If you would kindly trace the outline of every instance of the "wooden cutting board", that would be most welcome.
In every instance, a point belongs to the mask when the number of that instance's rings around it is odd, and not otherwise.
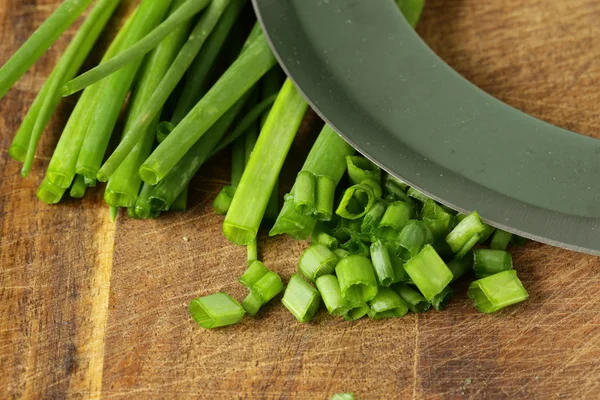
[[[72,104],[63,105],[41,142],[33,173],[27,180],[19,176],[20,165],[7,156],[9,144],[34,96],[74,32],[70,30],[33,69],[0,103],[0,383],[0,398],[79,398],[326,399],[335,392],[354,391],[358,399],[435,398],[484,398],[497,399],[600,398],[600,259],[533,243],[514,251],[515,266],[531,297],[526,303],[489,316],[475,312],[461,285],[447,311],[408,316],[399,320],[345,322],[320,313],[314,322],[300,325],[276,300],[256,318],[247,318],[235,327],[212,331],[201,330],[187,317],[186,306],[192,298],[223,290],[241,299],[246,293],[236,281],[245,267],[245,249],[228,243],[220,233],[222,218],[211,211],[211,202],[221,186],[228,182],[228,154],[224,154],[204,167],[192,186],[190,211],[166,215],[155,221],[134,221],[121,214],[116,224],[110,222],[101,189],[91,190],[83,201],[68,199],[56,207],[37,202],[35,192]],[[600,3],[596,0],[430,0],[418,31],[439,54],[468,79],[504,101],[551,123],[600,138],[600,63]],[[5,61],[60,1],[56,0],[0,0],[0,63]],[[289,278],[306,243],[283,237],[269,238],[260,236],[260,256],[269,267]],[[321,124],[313,114],[308,115],[282,176],[283,190],[288,188]]]

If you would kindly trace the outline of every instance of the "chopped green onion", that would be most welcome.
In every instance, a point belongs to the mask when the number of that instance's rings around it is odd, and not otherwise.
[[[402,13],[411,27],[415,28],[419,21],[425,4],[425,0],[397,0]]]
[[[383,193],[381,186],[378,181],[377,181],[373,179],[369,178],[360,182],[360,184],[366,185],[370,187],[373,191],[375,197],[377,198],[381,198]]]
[[[485,229],[479,235],[480,237],[478,243],[482,244],[485,243],[495,230],[496,228],[493,227],[484,223]]]
[[[266,123],[263,128],[249,163],[243,175],[223,225],[223,232],[228,239],[239,244],[247,244],[256,234],[262,220],[274,186],[301,121],[308,106],[291,81],[287,80],[280,92]],[[266,41],[262,36],[261,41]]]
[[[382,200],[377,200],[373,205],[370,210],[366,213],[363,219],[361,226],[361,232],[367,234],[371,234],[375,232],[378,227],[381,220],[385,212],[387,207],[387,203]]]
[[[263,277],[270,271],[261,261],[255,261],[250,264],[248,268],[240,278],[239,280],[241,284],[250,289]]]
[[[254,240],[250,242],[247,246],[247,259],[249,263],[250,263],[257,260],[258,258],[258,249],[257,238],[254,238]]]
[[[502,250],[482,249],[476,249],[473,251],[474,255],[474,260],[473,269],[477,277],[481,278],[504,271],[509,270],[513,268],[512,258],[510,253]]]
[[[414,188],[410,187],[407,192],[408,196],[417,200],[423,203],[426,203],[429,198],[428,196],[418,190]]]
[[[409,309],[408,305],[400,296],[400,295],[390,288],[380,287],[378,290],[377,294],[373,299],[369,301],[370,308],[369,315],[372,319],[391,318],[399,318],[405,315]]]
[[[224,186],[218,194],[213,203],[213,207],[216,213],[222,215],[226,215],[228,211],[235,193],[235,187],[231,186]]]
[[[187,204],[188,200],[189,190],[185,189],[177,196],[177,197],[173,203],[171,205],[169,209],[171,211],[182,212],[187,210]]]
[[[210,329],[235,324],[241,321],[245,313],[244,309],[235,299],[223,292],[219,292],[211,295],[195,299],[191,301],[188,309],[190,314],[196,323],[203,328]]]
[[[412,202],[411,198],[405,193],[408,187],[407,185],[400,182],[387,173],[384,180],[384,192],[389,200],[390,202],[399,201]]]
[[[448,262],[447,265],[453,275],[452,283],[460,278],[468,271],[472,269],[473,265],[473,251],[469,252],[463,257],[459,259],[454,259]]]
[[[351,255],[356,255],[368,257],[370,253],[369,246],[363,242],[360,238],[353,234],[348,241],[341,244],[340,247],[345,250]]]
[[[302,215],[312,215],[315,211],[316,187],[316,177],[311,172],[305,171],[300,171],[297,176],[294,187],[294,197],[295,211]]]
[[[281,279],[278,274],[272,271],[268,271],[265,275],[252,286],[252,291],[256,292],[263,300],[263,304],[265,304],[272,299],[277,295],[283,291],[284,287],[283,283]]]
[[[370,248],[370,253],[373,266],[378,279],[379,285],[386,287],[391,285],[395,280],[394,270],[390,258],[387,245],[380,240],[378,240],[372,244]]]
[[[452,249],[456,254],[457,258],[462,258],[478,241],[481,233],[485,230],[485,226],[481,221],[477,212],[472,212],[458,223],[454,229],[446,236],[446,240]]]
[[[346,300],[343,298],[337,277],[334,275],[329,274],[318,277],[315,282],[325,305],[330,314],[336,316],[346,314],[350,308],[350,307]]]
[[[307,322],[311,320],[318,310],[320,303],[320,296],[319,291],[303,279],[299,274],[295,273],[291,277],[282,299],[283,304],[296,318],[299,322]]]
[[[344,319],[347,321],[354,321],[359,319],[367,315],[370,309],[368,305],[366,303],[362,303],[357,305],[356,305],[349,309],[345,315],[344,313]]]
[[[402,283],[398,283],[393,286],[393,288],[401,297],[408,305],[409,309],[414,313],[421,313],[425,312],[430,309],[431,304],[418,292],[411,287]]]
[[[326,274],[330,274],[334,272],[337,262],[337,256],[327,247],[321,244],[317,244],[311,246],[303,252],[299,260],[298,269],[306,278],[313,282],[319,277]]]
[[[430,230],[436,240],[438,239],[445,238],[452,228],[454,223],[454,216],[434,201],[427,198],[421,211],[421,217],[423,222]]]
[[[415,220],[409,220],[402,229],[395,243],[398,247],[398,253],[401,258],[405,260],[408,260],[417,255],[426,244],[431,243],[429,236],[431,234],[426,226],[422,222]]]
[[[419,253],[408,261],[404,266],[404,268],[414,284],[418,287],[420,291],[428,301],[441,292],[453,279],[453,275],[444,262],[431,245],[426,245]]]
[[[363,217],[370,209],[376,199],[373,191],[369,185],[357,184],[347,188],[336,211],[336,214],[347,219],[357,219]],[[357,200],[357,197],[367,195],[367,203],[362,207]]]
[[[349,253],[347,250],[340,248],[336,248],[338,249],[333,250],[334,253],[338,258],[340,260],[350,255],[350,251]]]
[[[332,396],[331,396],[329,400],[355,400],[354,397],[353,393],[337,393]]]
[[[48,204],[56,204],[60,201],[66,190],[66,188],[62,188],[57,186],[50,182],[48,178],[44,178],[37,191],[37,195],[38,199]]]
[[[338,245],[339,245],[338,240],[334,237],[324,232],[315,232],[317,233],[313,233],[312,237],[311,244],[320,244],[325,246],[331,250],[333,250],[337,249]]]
[[[377,282],[371,261],[367,257],[356,255],[351,255],[340,260],[335,269],[340,285],[342,295],[349,303],[354,305],[367,302],[375,297],[378,289]]]
[[[394,274],[394,283],[403,282],[409,282],[410,278],[406,272],[404,268],[404,262],[396,253],[393,248],[391,244],[388,244],[388,253]]]
[[[82,198],[85,194],[86,191],[88,187],[85,183],[84,177],[81,175],[76,175],[70,190],[70,197],[75,198]]]
[[[376,165],[366,158],[361,156],[350,156],[346,156],[346,160],[348,172],[350,179],[353,184],[359,184],[363,181],[367,179],[372,179],[379,183],[381,180],[381,169]]]
[[[449,260],[454,258],[454,253],[448,244],[445,240],[445,237],[437,240],[433,243],[433,246],[437,253],[445,260]]]
[[[231,180],[231,184],[234,188],[238,187],[245,168],[245,153],[244,155],[245,147],[244,138],[242,137],[232,143],[232,159]]]
[[[244,299],[241,304],[241,305],[248,315],[255,316],[264,304],[262,297],[258,293],[251,289],[248,295]]]
[[[332,219],[333,213],[334,197],[335,195],[336,183],[329,175],[321,175],[316,177],[316,198],[315,213],[314,211],[315,218],[321,221],[328,221]]]
[[[375,236],[387,240],[394,240],[399,234],[410,219],[413,212],[413,207],[408,203],[401,201],[397,201],[389,205],[379,223],[378,227],[375,232]]]
[[[510,242],[512,237],[511,233],[504,231],[500,229],[497,229],[492,237],[490,244],[490,248],[496,250],[505,250]]]
[[[109,206],[109,217],[112,223],[116,222],[116,220],[118,216],[118,207]]]
[[[89,178],[84,176],[84,180],[85,184],[89,187],[95,187],[97,183],[97,180],[94,178]]]
[[[471,283],[468,290],[468,296],[474,301],[474,305],[481,313],[491,313],[507,306],[521,302],[528,298],[528,294],[518,277],[515,270],[509,270],[477,280]]]
[[[446,307],[450,300],[452,294],[452,290],[450,286],[446,286],[441,292],[433,297],[430,302],[433,307],[438,311],[442,310]]]

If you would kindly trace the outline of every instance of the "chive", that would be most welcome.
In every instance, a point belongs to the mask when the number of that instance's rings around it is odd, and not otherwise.
[[[321,175],[316,178],[316,203],[314,215],[317,220],[324,221],[328,221],[332,219],[333,215],[334,195],[335,197],[336,182],[329,176],[325,175]]]
[[[316,289],[303,279],[299,274],[295,273],[291,277],[284,294],[282,300],[283,305],[295,316],[298,321],[303,322],[311,321],[318,310],[320,303],[320,295],[317,289]]]
[[[518,277],[515,270],[509,270],[477,280],[471,283],[468,290],[468,296],[474,301],[474,305],[481,313],[491,313],[507,306],[521,302],[528,298],[528,294]]]
[[[406,272],[404,268],[404,262],[396,253],[390,244],[388,244],[388,253],[394,274],[394,278],[393,283],[404,282],[409,282],[410,278]]]
[[[418,292],[411,287],[402,283],[398,283],[393,286],[393,288],[401,297],[407,304],[410,310],[414,313],[421,313],[425,312],[430,309],[431,304]]]
[[[179,7],[167,17],[164,21],[138,40],[126,50],[102,65],[92,69],[72,80],[66,83],[62,90],[64,96],[68,96],[79,91],[104,78],[118,71],[128,65],[140,60],[143,56],[154,49],[166,38],[173,32],[181,28],[182,25],[187,25],[191,17],[198,13],[210,3],[210,0],[187,0],[179,3],[181,3]]]
[[[387,245],[380,240],[378,240],[372,244],[370,248],[370,253],[373,266],[378,279],[379,285],[386,287],[392,284],[395,279],[394,270],[390,258]]]
[[[325,246],[331,250],[336,250],[339,244],[338,240],[334,237],[324,232],[318,232],[317,234],[313,233],[312,238],[311,244],[320,244]]]
[[[44,178],[37,191],[37,195],[38,199],[48,204],[56,204],[60,201],[66,190],[66,188],[62,188],[57,186],[52,183],[46,178]]]
[[[400,232],[395,242],[398,248],[399,256],[403,259],[408,260],[417,255],[426,244],[431,243],[427,227],[422,222],[415,220],[409,220]]]
[[[512,237],[511,233],[498,229],[497,229],[492,237],[490,244],[490,248],[496,250],[505,250],[510,242]]]
[[[353,184],[358,184],[367,179],[372,179],[377,182],[381,182],[381,169],[376,165],[366,158],[361,156],[346,156],[346,160],[348,172],[350,179]]]
[[[426,0],[403,0],[401,1],[397,0],[402,13],[411,27],[416,28],[417,24],[420,19]]]
[[[450,286],[446,286],[441,292],[433,297],[430,302],[433,307],[438,311],[441,311],[446,307],[450,300],[452,294],[452,290]]]
[[[350,307],[346,300],[342,296],[340,286],[337,277],[331,274],[323,275],[317,278],[315,282],[325,305],[328,311],[331,315],[337,316],[346,314],[350,308]]]
[[[128,65],[101,82],[98,91],[98,96],[86,135],[81,147],[76,166],[76,172],[90,179],[96,179],[97,173],[101,165],[115,125],[130,88],[142,61],[138,60]],[[134,17],[129,33],[124,39],[121,49],[126,49],[136,42],[161,21],[168,9],[170,1],[160,2],[144,0],[140,5]]]
[[[473,265],[473,251],[469,252],[463,257],[459,259],[454,259],[448,262],[447,266],[453,274],[453,278],[451,284],[460,278],[468,271],[472,269]]]
[[[504,271],[509,270],[513,268],[512,258],[510,253],[502,250],[482,249],[476,249],[473,251],[474,257],[474,262],[473,267],[476,277],[481,278]]]
[[[1,99],[18,80],[52,45],[72,24],[84,11],[91,4],[92,0],[65,0],[36,30],[29,38],[5,64],[0,69],[0,97]]]
[[[408,261],[403,267],[413,282],[428,301],[441,292],[453,279],[453,275],[444,262],[435,251],[431,245],[426,245],[419,253]]]
[[[346,170],[346,162],[345,157],[354,153],[356,151],[348,144],[329,126],[325,125],[311,149],[301,170],[312,172],[316,176],[326,175],[333,179],[334,183],[338,184]],[[292,188],[291,194],[284,197],[285,202],[274,225],[269,234],[272,236],[285,233],[297,239],[306,239],[312,231],[316,223],[316,219],[312,216],[304,216],[295,212],[295,206],[293,203],[293,197],[294,188]]]
[[[344,314],[344,319],[347,321],[354,321],[359,319],[363,317],[368,314],[369,310],[369,306],[365,303],[361,303],[352,307],[352,308],[348,310],[346,314]]]
[[[84,178],[82,175],[76,175],[70,190],[70,197],[75,198],[82,198],[85,194],[86,191],[88,187],[85,183]]]
[[[337,263],[337,256],[327,247],[321,244],[317,244],[311,246],[304,251],[299,260],[298,269],[307,279],[313,282],[320,276],[333,273]]]
[[[191,20],[174,31],[147,57],[142,68],[140,77],[135,87],[131,105],[124,131],[128,131],[143,112],[146,105],[163,78],[184,42],[191,26]],[[111,206],[130,207],[134,206],[137,199],[142,181],[138,173],[139,167],[150,154],[154,139],[153,133],[158,122],[156,119],[149,127],[141,141],[136,145],[108,181],[104,196],[105,201]],[[179,11],[178,7],[184,0],[176,0],[171,9]],[[185,209],[186,197],[182,197],[183,204],[176,207]],[[169,127],[161,126],[159,132]],[[167,134],[168,130],[162,133]]]
[[[222,115],[248,91],[276,62],[264,35],[261,35],[243,52],[192,110],[179,124],[163,143],[159,145],[140,168],[140,174],[145,182],[152,184],[158,183]],[[118,148],[113,154],[117,154]]]
[[[389,288],[383,287],[379,287],[377,294],[373,299],[369,301],[370,308],[369,315],[372,319],[391,318],[398,318],[403,316],[409,311],[408,304],[396,292]]]
[[[375,236],[387,240],[394,240],[406,225],[410,219],[413,212],[413,207],[408,203],[401,201],[397,201],[388,206],[379,223],[378,227],[375,231]]]
[[[271,193],[305,112],[308,106],[291,81],[287,80],[282,88],[258,140],[250,161],[243,175],[223,225],[223,232],[228,239],[235,243],[246,244],[256,235],[268,203]],[[264,42],[264,36],[259,41]]]
[[[250,264],[248,268],[240,278],[239,280],[241,284],[250,289],[263,277],[270,271],[261,261],[255,261]]]
[[[367,257],[356,255],[351,255],[339,261],[335,269],[340,285],[342,296],[351,304],[357,304],[364,303],[374,298],[377,292],[377,282],[371,261]]]
[[[354,255],[368,257],[370,253],[369,246],[362,241],[357,235],[351,235],[349,240],[341,244],[341,248],[347,251],[350,255]]]
[[[223,292],[219,292],[211,295],[195,299],[191,301],[188,309],[190,314],[196,323],[203,328],[210,329],[235,324],[241,321],[245,313],[244,309],[235,299]]]
[[[423,203],[426,203],[429,198],[428,196],[418,190],[414,188],[410,187],[407,192],[407,195],[412,198],[417,200]]]
[[[359,184],[351,186],[346,190],[340,203],[336,211],[336,214],[347,219],[357,219],[362,217],[369,211],[376,199],[373,191],[370,186]],[[357,198],[361,196],[367,196],[367,203],[363,206],[360,205]]]
[[[215,199],[213,203],[213,207],[216,213],[222,215],[226,215],[229,209],[232,200],[235,193],[235,188],[232,186],[224,186],[219,193]]]
[[[312,215],[315,211],[316,187],[316,177],[311,172],[305,171],[300,171],[297,176],[295,183],[294,197],[295,211],[302,215]]]
[[[387,203],[382,200],[377,200],[373,205],[370,210],[366,213],[363,219],[361,226],[361,232],[367,234],[371,234],[375,232],[378,227],[381,220],[382,219],[387,207]]]
[[[98,176],[100,181],[107,181],[133,148],[139,141],[148,127],[159,115],[162,108],[200,50],[206,40],[207,36],[211,33],[231,0],[212,0],[208,8],[202,15],[190,34],[188,39],[171,65],[168,71],[146,106],[146,112],[142,115],[130,130],[126,132],[121,142],[99,171]],[[207,128],[218,119],[221,115],[216,114]],[[222,111],[224,112],[234,104],[234,100]],[[189,124],[180,129],[186,130],[190,128]],[[191,143],[197,142],[195,138]],[[180,156],[185,155],[184,150]],[[173,159],[173,164],[178,160]],[[180,127],[178,123],[177,133]],[[179,141],[175,138],[174,142]]]
[[[485,230],[485,226],[481,221],[477,212],[472,212],[458,223],[454,229],[446,236],[446,240],[452,249],[456,254],[458,259],[463,257],[478,241],[481,233]]]

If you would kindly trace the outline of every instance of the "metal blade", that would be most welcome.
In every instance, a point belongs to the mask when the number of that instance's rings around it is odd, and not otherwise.
[[[316,111],[342,136],[361,152],[388,172],[439,201],[461,212],[478,211],[488,224],[542,242],[600,256],[600,140],[573,133],[534,118],[505,104],[484,92],[463,78],[434,54],[407,23],[392,0],[253,0],[257,14],[281,64]]]

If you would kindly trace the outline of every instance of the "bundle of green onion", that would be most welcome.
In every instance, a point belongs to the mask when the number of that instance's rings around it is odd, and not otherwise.
[[[69,188],[71,197],[82,197],[88,187],[107,181],[104,197],[114,219],[121,207],[133,218],[154,218],[164,211],[186,209],[188,184],[206,160],[229,146],[232,152],[231,186],[225,186],[214,202],[215,211],[225,216],[222,232],[230,241],[248,247],[248,269],[239,281],[250,291],[241,304],[223,292],[193,300],[188,309],[198,324],[208,329],[238,323],[246,313],[252,315],[283,291],[282,303],[301,322],[311,321],[323,302],[329,313],[348,319],[401,317],[407,313],[444,308],[451,294],[450,284],[472,269],[478,279],[467,290],[480,312],[492,312],[528,297],[513,268],[511,255],[505,249],[513,239],[510,234],[483,224],[476,212],[461,216],[381,171],[375,164],[360,156],[326,124],[317,139],[280,210],[278,177],[308,106],[290,80],[285,80],[262,32],[250,12],[254,25],[242,44],[238,39],[247,0],[141,0],[106,52],[99,66],[75,77],[120,2],[119,0],[97,0],[28,112],[9,150],[11,157],[23,162],[23,176],[31,171],[37,144],[61,97],[83,91],[57,145],[36,196],[48,204],[58,203]],[[90,5],[93,0],[66,0],[0,70],[0,97]],[[301,256],[297,270],[286,287],[278,274],[259,262],[256,235],[260,226],[270,225],[270,235],[286,234],[301,240],[311,237],[311,245]],[[415,27],[425,0],[397,0],[399,8]],[[109,146],[120,114],[126,108],[126,118],[119,145],[111,152]],[[489,249],[480,247],[489,240]]]

